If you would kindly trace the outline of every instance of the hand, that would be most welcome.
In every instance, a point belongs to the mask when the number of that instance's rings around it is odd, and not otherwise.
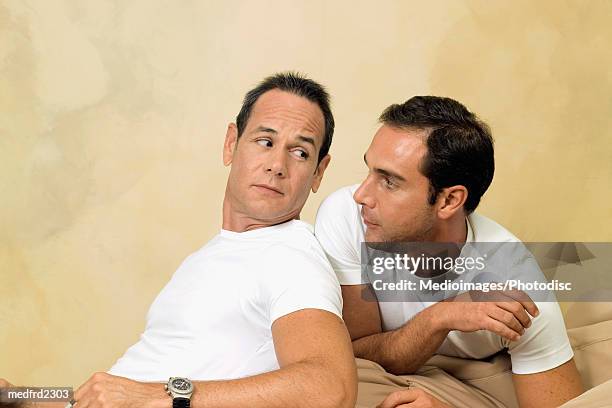
[[[488,330],[512,341],[517,341],[527,328],[531,326],[531,320],[530,315],[534,317],[539,314],[538,308],[528,295],[521,291],[513,290],[514,291],[468,292],[436,304],[438,316],[443,327],[448,330],[457,330],[465,332],[473,332],[479,330]]]
[[[172,405],[172,401],[166,393],[164,389],[164,385],[160,383],[144,383],[135,381],[122,377],[114,376],[103,372],[99,372],[94,374],[82,385],[77,389],[74,395],[76,402],[75,408],[140,408],[144,407],[153,408],[157,407],[166,408]]]
[[[40,402],[32,402],[34,401],[26,402],[22,400],[18,402],[6,403],[0,403],[0,408],[64,408],[67,402],[50,402],[46,401]],[[0,388],[13,387],[17,387],[10,383],[5,379],[0,378]]]
[[[12,387],[14,386],[5,379],[1,378],[0,379],[0,388],[3,388]]]
[[[23,408],[27,405],[24,403],[20,402],[6,403],[0,402],[0,408]],[[0,378],[0,388],[5,388],[14,387],[14,385],[3,378]]]
[[[420,389],[412,388],[414,389],[407,389],[396,391],[387,396],[383,402],[376,407],[379,408],[452,408],[425,391]]]

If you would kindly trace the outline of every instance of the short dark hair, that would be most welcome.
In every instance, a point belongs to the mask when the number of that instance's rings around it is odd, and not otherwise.
[[[463,185],[468,190],[468,196],[463,208],[468,214],[474,211],[492,181],[494,172],[494,156],[493,139],[489,127],[463,105],[455,100],[446,97],[426,96],[415,96],[403,103],[391,105],[380,115],[379,122],[397,128],[412,128],[429,130],[426,140],[427,153],[420,165],[420,172],[429,179],[430,185],[429,203],[433,205],[442,189],[454,185]]]
[[[276,89],[294,94],[303,97],[319,106],[323,114],[325,125],[324,138],[318,156],[318,163],[328,154],[332,141],[335,124],[332,112],[330,106],[330,99],[329,95],[323,86],[316,82],[299,73],[293,72],[282,72],[268,77],[251,90],[245,95],[241,109],[236,119],[236,123],[238,131],[238,138],[241,136],[245,129],[253,107],[259,97],[268,91]]]

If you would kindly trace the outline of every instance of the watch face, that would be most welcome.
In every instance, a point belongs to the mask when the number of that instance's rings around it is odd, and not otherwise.
[[[189,390],[192,386],[191,382],[189,380],[182,378],[174,378],[172,382],[172,386],[175,390],[184,392]]]

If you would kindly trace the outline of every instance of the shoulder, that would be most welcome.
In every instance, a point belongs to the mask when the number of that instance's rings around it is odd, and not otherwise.
[[[467,217],[474,234],[474,242],[521,242],[516,236],[503,226],[489,218],[475,212]]]
[[[313,233],[313,227],[309,224],[295,219],[291,228],[287,230],[282,239],[271,243],[263,250],[259,257],[260,262],[264,263],[268,271],[273,274],[277,273],[281,273],[286,276],[294,275],[298,273],[304,275],[325,275],[334,274],[328,262],[323,249]]]
[[[320,206],[317,215],[317,219],[321,215],[325,215],[329,212],[341,212],[350,209],[358,209],[358,204],[353,200],[353,196],[359,185],[353,185],[344,187],[337,190],[324,199]]]
[[[271,321],[288,313],[306,308],[313,308],[327,310],[341,317],[342,303],[339,282],[322,248],[310,230],[308,224],[295,220],[290,232],[287,232],[285,241],[276,241],[265,247],[257,257],[257,268],[255,272],[260,290],[264,297],[271,305]]]
[[[314,232],[314,227],[309,223],[299,220],[293,220],[291,226],[282,237],[282,240],[276,241],[273,246],[269,247],[269,250],[276,249],[293,256],[303,256],[310,257],[319,253],[323,253],[322,247],[316,238]]]
[[[360,213],[360,206],[353,200],[353,195],[359,185],[352,185],[340,189],[331,194],[323,201],[318,210],[315,225],[315,234],[327,250],[327,239],[333,240],[356,236],[360,236],[359,232],[363,229],[362,219]]]

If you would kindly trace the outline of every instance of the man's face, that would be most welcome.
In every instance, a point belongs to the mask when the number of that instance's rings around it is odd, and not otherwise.
[[[242,136],[237,140],[237,128],[233,123],[229,126],[224,149],[224,163],[231,166],[226,195],[234,214],[257,223],[270,225],[298,217],[311,189],[316,192],[330,158],[328,155],[317,165],[318,154],[322,144],[324,135],[324,116],[318,105],[302,97],[279,90],[272,90],[262,94],[254,105]]]
[[[427,152],[425,143],[426,131],[399,129],[383,125],[377,132],[364,157],[370,172],[353,196],[355,201],[362,205],[362,216],[366,225],[366,242],[399,241],[427,241],[432,237],[436,219],[434,208],[428,203],[429,189],[429,181],[418,169]]]

